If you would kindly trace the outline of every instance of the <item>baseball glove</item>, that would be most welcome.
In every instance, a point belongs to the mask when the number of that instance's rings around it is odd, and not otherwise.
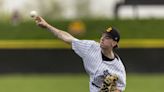
[[[100,87],[100,92],[115,92],[117,90],[116,86],[116,82],[118,79],[119,78],[115,75],[107,75],[104,80],[101,88]]]

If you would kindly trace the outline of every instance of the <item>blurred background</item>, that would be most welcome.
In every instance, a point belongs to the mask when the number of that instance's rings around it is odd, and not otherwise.
[[[99,41],[102,32],[110,26],[114,26],[120,31],[121,39],[118,50],[116,50],[122,59],[127,71],[127,87],[125,92],[163,92],[164,78],[164,33],[164,0],[63,0],[0,0],[0,92],[67,92],[89,92],[89,76],[85,72],[81,58],[72,51],[70,46],[59,40],[46,30],[37,27],[34,21],[30,18],[29,13],[33,10],[37,11],[39,15],[43,16],[49,23],[58,28],[67,32],[80,39],[89,39]]]

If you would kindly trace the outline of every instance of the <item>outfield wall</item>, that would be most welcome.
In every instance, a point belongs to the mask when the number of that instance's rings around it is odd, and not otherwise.
[[[72,50],[68,49],[0,49],[0,73],[83,73],[85,72],[83,66],[81,58],[75,54]],[[154,48],[150,49],[152,48],[143,49],[145,48],[122,48],[117,51],[123,60],[123,62],[125,65],[128,73],[129,72],[145,73],[150,72],[148,73],[155,72],[164,72],[164,61],[163,63],[164,57],[164,48],[157,48],[159,49]]]

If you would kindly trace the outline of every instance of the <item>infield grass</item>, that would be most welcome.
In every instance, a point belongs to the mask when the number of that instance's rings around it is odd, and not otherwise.
[[[30,75],[32,74],[23,75],[17,74],[11,75],[0,75],[0,92],[89,92],[88,82],[89,80],[88,76],[84,74],[42,74],[40,75],[36,74]],[[127,87],[125,92],[164,92],[164,86],[163,88],[164,82],[164,74],[128,74],[127,77]]]

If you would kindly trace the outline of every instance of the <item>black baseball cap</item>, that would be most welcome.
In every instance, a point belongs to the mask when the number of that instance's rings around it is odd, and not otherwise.
[[[120,34],[119,34],[118,30],[112,27],[110,27],[103,33],[108,34],[106,35],[114,40],[114,41],[119,42],[120,38]]]

